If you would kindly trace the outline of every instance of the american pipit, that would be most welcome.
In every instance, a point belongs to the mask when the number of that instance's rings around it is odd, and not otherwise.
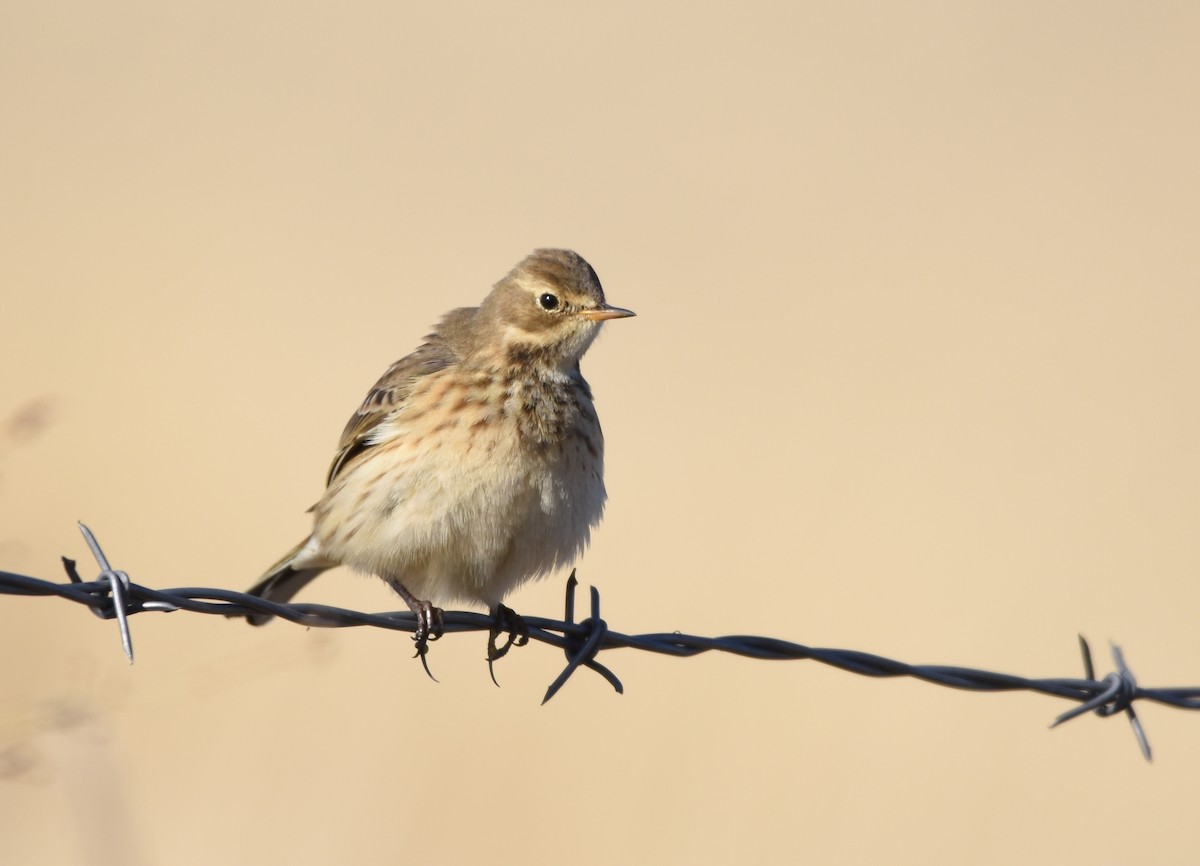
[[[584,548],[604,508],[603,439],[589,387],[580,373],[580,361],[605,320],[635,315],[607,304],[596,271],[574,251],[541,249],[528,256],[497,284],[479,307],[451,310],[417,350],[390,366],[346,425],[320,501],[314,506],[314,532],[274,565],[249,592],[268,600],[286,602],[323,571],[341,564],[384,578],[418,616],[418,651],[440,634],[441,611],[432,603],[476,602],[515,618],[500,602],[513,587],[570,563]],[[269,621],[270,615],[252,614],[246,618],[255,626]],[[495,631],[489,644],[490,658],[504,653],[495,649]]]

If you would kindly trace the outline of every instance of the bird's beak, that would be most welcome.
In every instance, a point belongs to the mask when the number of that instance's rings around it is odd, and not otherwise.
[[[614,307],[607,304],[593,309],[581,310],[578,315],[589,320],[596,321],[628,317],[632,317],[636,315],[633,311],[626,309]]]

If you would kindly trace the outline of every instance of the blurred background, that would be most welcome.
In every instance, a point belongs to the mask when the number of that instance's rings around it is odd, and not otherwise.
[[[614,630],[754,634],[1033,676],[1081,676],[1076,632],[1092,637],[1104,672],[1113,638],[1145,685],[1200,685],[1200,338],[1200,11],[1180,2],[569,4],[6,2],[0,6],[0,568],[59,581],[63,554],[96,573],[74,521],[87,521],[116,565],[146,585],[246,588],[305,532],[343,423],[385,366],[412,349],[446,309],[473,304],[532,247],[572,246],[593,262],[612,301],[639,315],[610,325],[584,361],[608,439],[609,513],[578,569]],[[15,864],[526,862],[1191,863],[1200,716],[1147,704],[1141,711],[1156,758],[1145,765],[1125,721],[1087,718],[1047,732],[1066,702],[1030,695],[972,695],[910,681],[873,681],[812,664],[608,653],[626,695],[583,671],[547,706],[538,705],[563,656],[541,645],[513,652],[488,681],[482,635],[451,636],[433,647],[430,683],[401,633],[246,626],[199,614],[139,615],[132,622],[138,664],[124,662],[115,625],[63,601],[0,596],[0,860]],[[372,611],[398,607],[383,583],[338,570],[301,598]],[[509,599],[524,614],[559,615],[565,574]]]

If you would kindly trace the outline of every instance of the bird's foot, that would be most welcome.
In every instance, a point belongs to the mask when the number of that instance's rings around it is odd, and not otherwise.
[[[442,637],[444,630],[442,609],[434,606],[428,600],[416,600],[411,606],[417,618],[417,625],[413,639],[416,645],[416,655],[423,658],[428,651],[428,643]]]
[[[498,685],[494,673],[493,663],[505,656],[513,646],[525,646],[529,639],[529,629],[523,618],[510,608],[503,605],[498,605],[491,611],[495,622],[489,632],[488,651],[487,659],[489,667],[489,672],[494,684]],[[507,637],[503,645],[498,645],[497,638],[503,633],[507,633]]]
[[[417,623],[413,638],[416,645],[416,657],[420,658],[427,674],[432,678],[426,659],[429,641],[439,639],[444,631],[442,610],[432,605],[431,601],[418,599],[396,578],[391,576],[383,578],[401,597],[416,617]]]

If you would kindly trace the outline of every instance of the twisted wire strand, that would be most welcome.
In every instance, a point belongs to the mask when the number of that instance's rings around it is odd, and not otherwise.
[[[1181,709],[1200,710],[1200,687],[1149,688],[1138,685],[1119,647],[1112,646],[1115,670],[1097,681],[1087,640],[1079,636],[1086,677],[1035,678],[949,665],[915,665],[856,650],[814,647],[780,639],[753,635],[700,636],[674,632],[628,635],[611,630],[600,615],[599,592],[591,587],[589,617],[575,620],[576,579],[573,572],[567,584],[565,619],[524,616],[529,638],[564,650],[568,665],[548,688],[543,703],[553,697],[580,666],[600,674],[619,694],[624,690],[619,679],[595,657],[602,651],[623,648],[683,657],[709,652],[723,652],[760,660],[810,660],[858,675],[873,677],[909,677],[945,687],[980,692],[1027,691],[1071,700],[1079,704],[1055,718],[1052,727],[1089,712],[1105,717],[1124,713],[1128,717],[1144,757],[1150,761],[1151,750],[1133,704],[1148,701]],[[127,618],[147,611],[178,611],[227,616],[265,613],[308,627],[374,627],[413,633],[417,627],[416,617],[410,611],[369,613],[312,603],[277,603],[233,590],[191,587],[157,590],[132,582],[125,573],[112,569],[90,530],[80,525],[102,571],[97,581],[83,582],[72,559],[63,558],[70,582],[58,583],[0,570],[0,594],[62,598],[86,606],[103,619],[118,619],[123,647],[131,663],[134,651]],[[490,615],[461,611],[444,612],[445,633],[488,631],[504,626]]]

